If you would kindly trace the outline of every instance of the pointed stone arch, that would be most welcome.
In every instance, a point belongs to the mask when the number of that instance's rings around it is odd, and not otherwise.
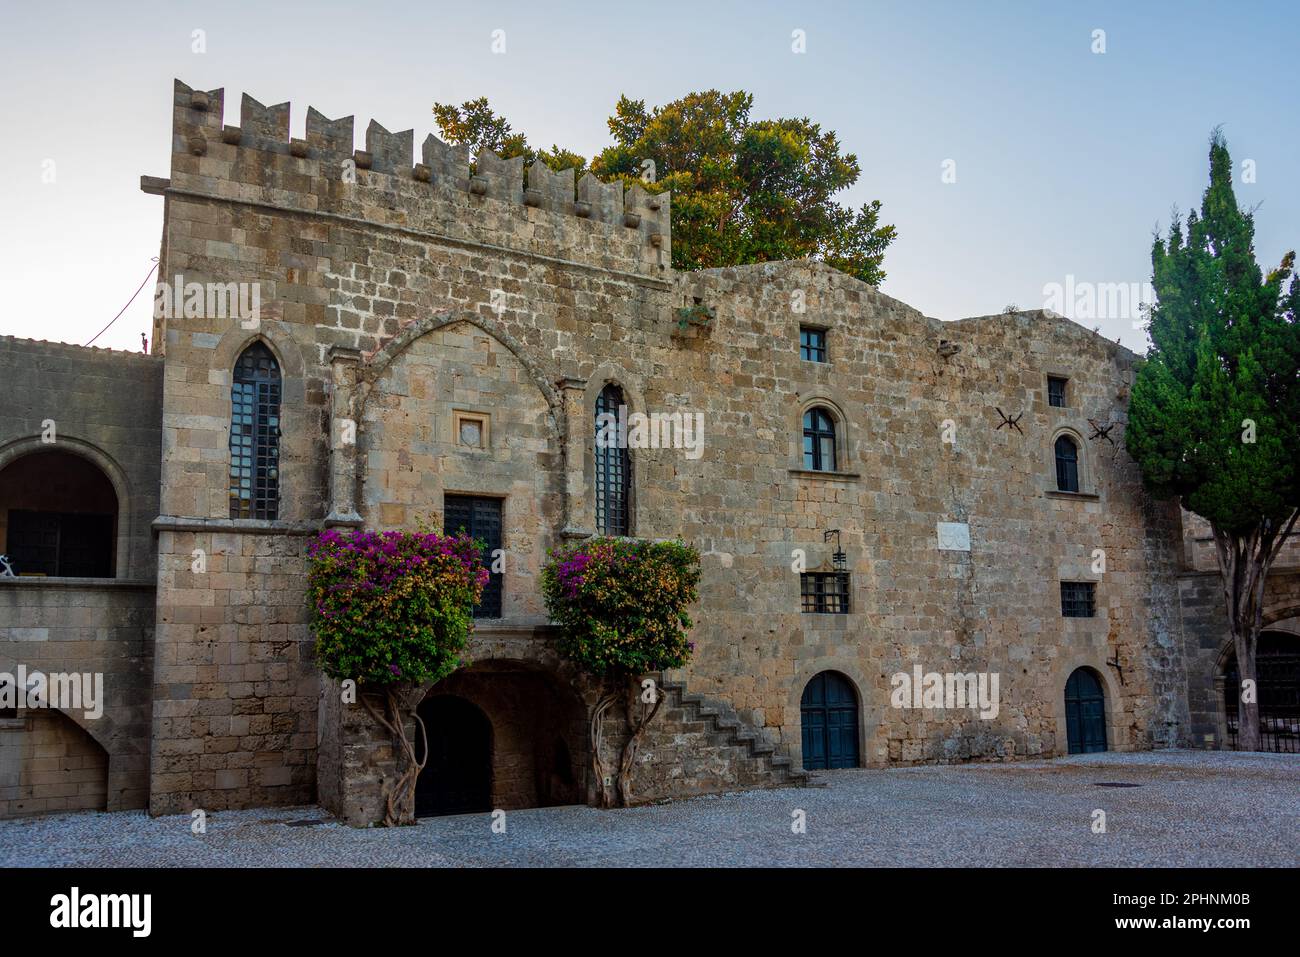
[[[554,440],[562,446],[566,428],[563,406],[551,379],[517,339],[508,332],[497,320],[474,313],[447,310],[437,312],[409,324],[372,355],[362,368],[357,390],[355,417],[359,423],[363,418],[366,404],[373,389],[390,365],[414,343],[428,333],[462,322],[473,325],[502,344],[522,365],[533,383],[543,395],[550,411],[548,424]]]

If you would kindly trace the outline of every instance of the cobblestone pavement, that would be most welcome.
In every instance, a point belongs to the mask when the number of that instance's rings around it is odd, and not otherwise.
[[[0,822],[0,866],[641,866],[1300,866],[1300,755],[1167,751],[1150,753],[1086,755],[1048,761],[829,772],[816,775],[814,787],[737,793],[617,811],[570,807],[508,812],[505,834],[493,834],[486,814],[422,820],[415,828],[357,830],[332,821],[315,806],[209,814],[206,835],[192,835],[188,815],[149,819],[143,812],[81,813]],[[1094,810],[1106,811],[1106,834],[1092,833]],[[796,809],[806,812],[806,834],[791,833]],[[1140,785],[1123,788],[1099,787],[1098,782]],[[305,819],[325,823],[290,826]]]

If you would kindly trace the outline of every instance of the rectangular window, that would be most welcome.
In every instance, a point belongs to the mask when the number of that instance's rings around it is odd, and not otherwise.
[[[1048,400],[1050,406],[1062,408],[1066,407],[1066,388],[1068,380],[1062,377],[1048,376]]]
[[[801,359],[821,363],[827,362],[826,330],[807,327],[800,327],[800,351]]]
[[[493,570],[494,554],[499,555],[502,547],[502,500],[497,498],[457,495],[446,495],[444,499],[444,533],[452,535],[464,532],[484,544],[483,560],[490,573],[489,579],[483,590],[479,604],[473,608],[474,618],[502,618],[503,573]]]
[[[1062,616],[1067,617],[1091,618],[1095,616],[1095,592],[1096,586],[1094,582],[1068,582],[1064,581],[1060,583]]]
[[[8,514],[7,546],[10,563],[16,575],[39,575],[55,577],[112,577],[115,542],[114,519],[112,515],[99,515],[10,510]]]
[[[802,612],[807,613],[834,614],[848,614],[850,610],[850,574],[846,572],[813,572],[801,574]]]

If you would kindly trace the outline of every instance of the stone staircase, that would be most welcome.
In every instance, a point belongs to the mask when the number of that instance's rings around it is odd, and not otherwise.
[[[650,726],[634,778],[634,792],[639,802],[755,788],[808,786],[809,774],[794,766],[790,757],[779,753],[759,732],[747,724],[727,701],[690,692],[684,682],[665,679],[660,675],[659,686],[668,697],[657,720]]]

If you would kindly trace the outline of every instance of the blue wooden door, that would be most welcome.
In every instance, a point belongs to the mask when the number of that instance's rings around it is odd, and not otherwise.
[[[835,672],[822,672],[810,680],[803,693],[801,704],[801,720],[804,768],[809,770],[859,767],[857,698],[846,677]]]
[[[1105,709],[1104,692],[1100,682],[1093,672],[1085,668],[1079,668],[1073,672],[1067,682],[1065,696],[1068,749],[1070,754],[1102,752],[1107,750],[1105,723]]]

